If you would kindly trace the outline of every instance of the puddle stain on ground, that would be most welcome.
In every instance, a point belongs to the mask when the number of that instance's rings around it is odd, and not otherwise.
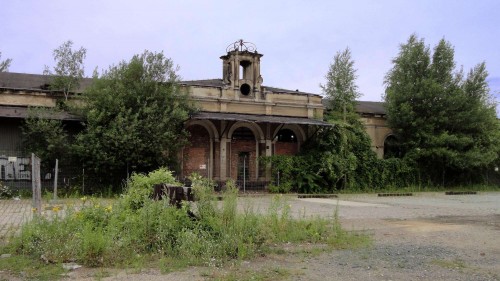
[[[441,223],[436,223],[427,221],[413,220],[398,221],[394,220],[385,220],[388,224],[394,227],[398,227],[403,228],[408,231],[421,233],[426,232],[455,231],[465,228],[464,225],[455,224]]]

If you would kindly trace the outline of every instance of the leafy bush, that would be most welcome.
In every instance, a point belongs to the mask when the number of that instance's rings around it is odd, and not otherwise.
[[[13,194],[11,188],[6,185],[4,185],[0,180],[0,199],[9,198],[11,198]]]
[[[172,174],[172,172],[165,168],[160,168],[153,171],[146,175],[144,174],[133,173],[131,177],[127,180],[127,188],[126,193],[122,196],[123,198],[122,203],[128,208],[135,210],[139,209],[143,206],[146,201],[150,200],[153,185],[162,183],[180,185],[175,179]]]
[[[341,229],[337,218],[331,219],[292,218],[287,200],[281,195],[274,197],[273,202],[267,213],[257,215],[249,205],[243,212],[237,212],[238,200],[238,190],[232,182],[228,183],[222,195],[224,199],[221,203],[216,200],[212,182],[198,176],[192,176],[193,187],[197,201],[193,205],[185,204],[180,208],[168,205],[167,201],[154,201],[148,198],[152,183],[167,182],[174,182],[170,171],[162,168],[147,175],[134,175],[129,179],[127,193],[113,205],[91,198],[83,197],[81,205],[60,210],[51,218],[37,217],[25,225],[9,245],[12,253],[51,263],[59,263],[72,261],[89,266],[129,265],[137,262],[144,258],[149,259],[175,260],[187,265],[221,265],[232,259],[246,259],[265,252],[272,244],[288,242],[319,242],[337,246],[360,240]]]

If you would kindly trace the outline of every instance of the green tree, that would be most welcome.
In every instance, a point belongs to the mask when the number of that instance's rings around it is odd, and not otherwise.
[[[101,77],[94,77],[94,82],[83,94],[86,105],[84,110],[85,122],[85,129],[77,136],[77,149],[86,169],[100,175],[107,175],[110,180],[125,178],[126,172],[136,171],[141,172],[150,171],[161,166],[168,166],[175,169],[179,150],[185,144],[186,134],[183,124],[195,110],[186,92],[181,89],[178,84],[179,79],[172,61],[160,53],[146,51],[140,55],[135,55],[129,62],[123,61],[104,72]]]
[[[378,172],[373,170],[373,166],[377,160],[375,153],[370,149],[371,141],[363,127],[357,124],[352,125],[341,122],[337,122],[334,126],[321,128],[313,139],[311,139],[304,145],[302,153],[308,157],[309,162],[316,167],[309,170],[316,170],[316,172],[326,184],[328,191],[343,189],[350,189],[354,188],[359,189],[375,188],[375,180]]]
[[[7,72],[9,68],[10,64],[12,61],[12,59],[7,59],[3,61],[0,60],[0,68],[0,72]],[[0,53],[0,58],[1,60],[1,51]]]
[[[50,85],[52,90],[61,91],[63,92],[66,102],[70,92],[78,89],[80,82],[84,76],[84,61],[86,57],[86,49],[82,47],[77,50],[72,50],[73,42],[69,40],[65,42],[58,48],[53,51],[53,56],[56,63],[52,72],[48,66],[45,66],[44,74],[54,76],[53,80]]]
[[[432,54],[429,47],[415,35],[411,35],[407,42],[401,45],[399,54],[393,61],[393,67],[387,74],[385,80],[386,89],[385,98],[388,114],[388,122],[394,132],[406,158],[411,159],[417,163],[423,176],[435,183],[444,184],[460,183],[459,181],[476,181],[473,175],[486,168],[498,157],[499,141],[499,125],[486,81],[487,73],[483,62],[470,71],[465,80],[462,71],[455,71],[454,50],[450,43],[442,39],[435,47]]]
[[[21,141],[24,151],[28,153],[34,153],[41,158],[44,166],[43,168],[52,168],[56,159],[63,160],[67,160],[70,158],[69,151],[68,135],[61,120],[56,118],[62,113],[56,109],[42,108],[30,108],[28,116],[21,127],[22,137]]]
[[[354,66],[354,62],[351,57],[351,53],[349,48],[347,48],[341,52],[337,52],[331,64],[328,72],[325,77],[326,81],[326,85],[320,85],[323,91],[323,94],[329,99],[329,109],[331,114],[337,118],[342,117],[345,122],[348,115],[356,120],[358,119],[355,113],[356,99],[358,99],[361,95],[356,84],[357,75]]]

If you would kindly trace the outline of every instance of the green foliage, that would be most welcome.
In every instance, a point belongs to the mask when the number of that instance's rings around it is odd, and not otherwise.
[[[15,255],[7,258],[0,259],[0,269],[2,272],[2,280],[10,280],[9,277],[13,276],[12,280],[39,280],[42,281],[46,280],[49,281],[56,280],[60,279],[63,274],[66,273],[62,266],[59,264],[48,264],[41,260],[35,260],[29,257],[23,256],[19,256]],[[17,274],[22,278],[15,278],[13,274]]]
[[[84,62],[86,55],[86,49],[82,47],[78,50],[72,50],[73,41],[69,40],[65,42],[58,48],[53,51],[53,58],[56,63],[53,73],[48,66],[45,66],[44,74],[54,76],[50,86],[52,90],[60,91],[64,92],[65,100],[69,98],[69,93],[77,89],[78,89],[80,82],[84,75]]]
[[[386,75],[386,93],[385,97],[388,113],[388,122],[396,136],[405,158],[415,163],[424,182],[429,180],[435,184],[459,184],[465,182],[479,182],[483,180],[475,175],[484,173],[498,157],[500,149],[500,124],[496,118],[495,105],[492,101],[486,80],[488,75],[484,63],[479,64],[470,71],[464,80],[462,71],[455,72],[454,50],[450,43],[443,39],[436,46],[432,55],[430,49],[425,45],[424,40],[412,35],[405,44],[401,45],[399,55],[393,61],[393,67]]]
[[[7,72],[12,61],[12,59],[7,59],[2,61],[0,60],[0,72]],[[0,53],[0,58],[1,60],[1,51]]]
[[[402,188],[406,186],[415,184],[418,180],[414,163],[408,159],[378,159],[371,149],[371,141],[359,122],[351,125],[338,121],[335,126],[320,128],[315,137],[303,145],[301,153],[295,156],[276,155],[262,158],[263,163],[271,163],[274,177],[274,183],[269,187],[270,192],[283,193],[291,191],[302,193],[328,193],[342,191],[370,191],[392,187]],[[279,182],[276,178],[279,172]]]
[[[21,128],[22,136],[21,142],[26,153],[34,153],[43,160],[44,168],[53,168],[56,159],[62,160],[64,159],[69,160],[71,151],[70,149],[68,133],[64,129],[64,125],[60,119],[55,119],[61,112],[56,109],[44,108],[30,108],[28,115]]]
[[[180,185],[175,179],[172,174],[172,172],[165,168],[160,168],[147,174],[143,174],[133,173],[127,182],[127,188],[126,193],[121,197],[123,198],[122,202],[127,209],[136,210],[141,208],[144,206],[145,202],[150,200],[152,187],[156,184],[163,184],[161,183]]]
[[[326,188],[323,192],[328,192],[356,187],[361,188],[365,185],[371,184],[367,175],[372,174],[370,163],[376,161],[376,157],[370,148],[370,139],[361,127],[341,123],[337,123],[334,127],[327,127],[323,128],[318,132],[317,136],[308,143],[304,145],[304,153],[310,156],[311,162],[325,183]]]
[[[315,166],[310,164],[314,162],[310,156],[304,156],[300,155],[296,156],[282,155],[275,155],[268,157],[262,157],[261,160],[263,164],[271,164],[274,178],[274,182],[268,187],[270,192],[275,193],[286,193],[292,191],[304,193],[314,193],[322,190],[321,182],[321,178],[318,174],[318,170],[314,170]]]
[[[87,89],[84,95],[86,106],[84,110],[85,122],[85,130],[78,135],[77,142],[77,149],[82,161],[88,169],[98,177],[112,179],[119,179],[124,177],[127,171],[147,172],[162,166],[176,167],[178,151],[185,144],[186,132],[182,126],[194,109],[185,92],[181,91],[177,83],[178,78],[172,61],[160,53],[146,51],[142,54],[134,56],[129,62],[122,62],[116,66],[112,66],[99,77],[94,77],[94,84]],[[102,171],[107,171],[105,176]]]
[[[140,206],[131,204],[129,198],[136,195],[136,189],[142,189],[149,184],[171,180],[171,173],[162,169],[146,175],[136,175],[131,178],[126,194],[112,205],[105,201],[84,197],[78,206],[66,206],[63,210],[53,209],[54,215],[49,218],[37,217],[22,227],[19,235],[13,238],[8,247],[14,256],[27,257],[36,261],[41,260],[48,263],[59,263],[71,261],[88,266],[123,266],[141,263],[143,259],[150,260],[159,259],[163,261],[176,260],[175,264],[219,266],[232,259],[247,259],[263,253],[272,245],[288,242],[325,243],[335,247],[345,247],[349,245],[359,245],[359,241],[366,241],[366,237],[353,236],[342,229],[336,216],[332,219],[312,218],[292,218],[288,201],[282,196],[275,197],[267,213],[261,214],[254,212],[252,207],[248,206],[242,211],[238,211],[238,191],[232,182],[228,184],[223,194],[223,202],[214,201],[213,183],[197,176],[193,176],[193,186],[197,200],[193,206],[186,204],[181,208],[169,206],[167,201],[143,200]],[[194,214],[196,218],[188,216],[188,210]]]
[[[8,199],[12,197],[13,195],[12,191],[8,186],[3,184],[4,183],[0,181],[0,199]]]
[[[355,82],[357,78],[356,71],[354,67],[354,62],[351,57],[351,53],[349,48],[347,48],[341,52],[337,52],[326,76],[326,85],[320,85],[323,91],[323,94],[329,99],[329,105],[328,107],[332,114],[346,121],[349,113],[350,119],[354,116],[355,119],[357,119],[355,112],[356,99],[362,95],[358,92],[358,87]]]

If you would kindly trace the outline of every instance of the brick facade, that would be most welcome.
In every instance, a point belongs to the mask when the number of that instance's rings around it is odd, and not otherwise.
[[[279,141],[275,143],[275,150],[274,154],[277,155],[294,155],[298,153],[298,143],[294,142],[281,142]]]
[[[210,137],[207,131],[203,126],[198,125],[194,125],[187,128],[190,134],[189,141],[189,145],[184,148],[183,155],[183,177],[186,177],[195,172],[205,177],[209,176],[209,171],[211,170],[209,158],[210,156]]]
[[[234,179],[238,179],[243,176],[237,174],[240,172],[241,175],[242,163],[242,160],[240,160],[240,155],[244,153],[248,153],[248,157],[246,160],[247,171],[248,171],[247,179],[254,180],[257,178],[256,161],[257,154],[256,151],[256,144],[255,140],[231,140],[231,158],[230,162],[231,170],[230,177]]]

